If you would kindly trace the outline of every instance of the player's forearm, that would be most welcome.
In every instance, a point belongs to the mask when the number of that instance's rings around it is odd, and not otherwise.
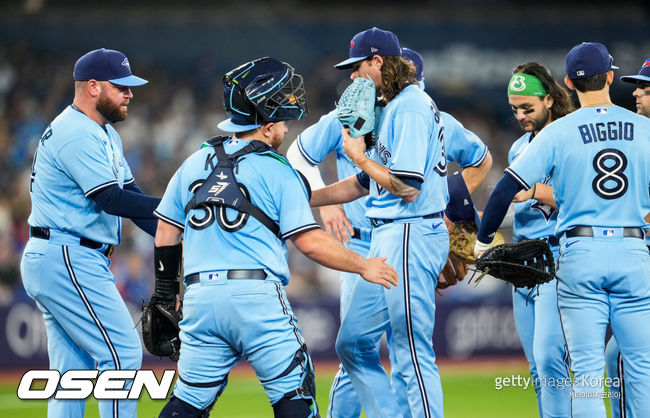
[[[373,161],[366,157],[358,161],[355,161],[358,167],[368,174],[373,180],[383,188],[393,194],[408,202],[412,202],[416,199],[420,192],[417,188],[406,184],[398,178],[390,173],[388,168],[381,165]]]
[[[117,185],[113,185],[102,190],[91,196],[91,199],[105,212],[112,215],[133,219],[137,218],[142,219],[154,219],[153,212],[159,204],[161,199],[137,192],[129,190],[122,189]]]
[[[358,254],[346,248],[338,242],[330,235],[319,229],[314,229],[292,237],[292,240],[296,246],[304,255],[323,266],[337,270],[361,274],[365,266],[364,258]]]
[[[494,191],[491,195],[482,216],[481,222],[477,236],[477,240],[482,243],[488,244],[492,242],[495,233],[502,222],[508,210],[510,203],[515,195],[522,187],[512,176],[506,173],[496,186]]]
[[[556,209],[558,208],[554,200],[553,196],[552,187],[549,185],[541,183],[536,183],[535,188],[534,199],[540,202],[550,206]]]
[[[483,182],[487,176],[492,166],[493,161],[490,152],[488,151],[485,156],[483,160],[478,166],[474,167],[467,167],[463,169],[462,173],[461,173],[469,191],[470,195],[474,193],[480,186]]]
[[[355,175],[345,179],[324,188],[312,191],[311,199],[309,203],[311,207],[316,207],[346,203],[353,201],[368,194],[368,190],[360,185]]]
[[[159,221],[157,227],[156,231],[154,244],[156,247],[177,245],[181,241],[182,231],[176,227],[164,221]]]

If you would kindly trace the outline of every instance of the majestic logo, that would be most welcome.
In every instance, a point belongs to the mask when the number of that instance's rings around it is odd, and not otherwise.
[[[130,69],[130,65],[128,59],[125,57],[121,64],[121,65],[126,67]]]
[[[513,79],[511,80],[510,87],[511,90],[519,92],[525,90],[526,88],[525,78],[526,77],[517,75],[518,76],[513,76]]]
[[[20,381],[17,393],[18,398],[23,400],[32,399],[50,399],[53,395],[56,400],[69,399],[87,399],[91,394],[97,399],[139,399],[145,386],[152,399],[166,399],[169,390],[173,381],[175,370],[165,370],[160,383],[152,370],[106,370],[100,373],[99,370],[69,370],[61,376],[59,370],[30,370],[24,374]],[[44,388],[32,388],[34,380],[46,380]],[[132,380],[131,388],[125,388],[126,382]]]

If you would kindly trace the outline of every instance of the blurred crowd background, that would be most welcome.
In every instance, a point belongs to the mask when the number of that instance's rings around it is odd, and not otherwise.
[[[73,98],[72,68],[76,59],[87,51],[102,47],[117,49],[128,55],[134,73],[151,81],[147,85],[135,88],[127,120],[115,125],[123,140],[125,155],[140,187],[151,195],[162,196],[167,182],[180,163],[209,137],[219,133],[215,125],[225,117],[222,104],[221,78],[226,71],[248,60],[267,55],[290,62],[304,77],[310,114],[301,121],[291,123],[281,151],[285,151],[301,131],[331,109],[349,81],[348,72],[332,69],[333,64],[347,57],[350,38],[357,32],[375,26],[395,31],[402,44],[424,55],[426,89],[441,109],[451,113],[489,146],[495,164],[483,188],[473,197],[480,210],[506,166],[507,150],[521,132],[507,104],[506,85],[512,70],[520,62],[535,60],[549,66],[558,81],[564,77],[564,58],[569,49],[580,41],[597,41],[608,45],[621,74],[635,74],[645,59],[650,57],[649,13],[645,2],[547,2],[535,5],[505,1],[475,0],[409,2],[378,1],[370,3],[331,1],[216,2],[208,1],[126,1],[73,3],[65,1],[27,0],[3,2],[0,6],[0,307],[28,301],[20,282],[19,261],[28,236],[27,219],[30,213],[29,180],[33,153],[44,128]],[[153,282],[152,239],[128,221],[124,223],[122,245],[115,251],[111,268],[118,278],[118,286],[125,299],[136,305],[151,295]],[[325,299],[338,303],[338,274],[313,263],[291,248],[290,257],[292,281],[288,289],[291,299],[306,304]],[[464,283],[444,291],[440,302],[501,300],[508,304],[511,289],[504,285],[487,281],[476,288]],[[616,80],[611,91],[615,103],[634,110],[633,87]],[[326,181],[335,181],[335,166],[332,158],[326,162]]]

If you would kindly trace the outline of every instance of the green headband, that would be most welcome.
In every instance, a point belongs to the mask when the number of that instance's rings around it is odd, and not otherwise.
[[[547,95],[547,93],[542,84],[541,80],[535,76],[523,73],[515,73],[512,77],[508,85],[508,94],[511,95],[534,96],[539,97],[543,97]]]

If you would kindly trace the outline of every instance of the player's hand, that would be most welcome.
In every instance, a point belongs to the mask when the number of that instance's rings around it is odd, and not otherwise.
[[[365,154],[366,149],[366,145],[363,137],[358,138],[354,138],[350,136],[349,128],[344,128],[341,132],[344,139],[343,148],[349,158],[357,164],[364,159],[367,158]]]
[[[328,234],[333,235],[340,243],[349,242],[350,238],[354,233],[353,227],[341,206],[337,205],[333,205],[331,206],[324,206],[320,208],[320,216]]]
[[[398,275],[394,268],[386,263],[385,264],[386,257],[379,257],[377,258],[371,258],[365,259],[365,269],[360,273],[363,279],[369,282],[379,284],[390,290],[391,285],[398,286]]]
[[[513,199],[513,202],[517,203],[522,202],[524,202],[531,199],[533,195],[534,190],[535,189],[531,188],[528,190],[521,190],[517,193]]]
[[[462,281],[467,273],[467,267],[468,265],[454,255],[450,253],[447,261],[441,273],[438,278],[438,283],[436,287],[439,289],[444,289],[450,286],[457,284],[458,281]]]
[[[477,238],[476,243],[474,249],[474,254],[477,259],[481,257],[489,248],[490,247],[490,243],[484,243],[480,242]]]

